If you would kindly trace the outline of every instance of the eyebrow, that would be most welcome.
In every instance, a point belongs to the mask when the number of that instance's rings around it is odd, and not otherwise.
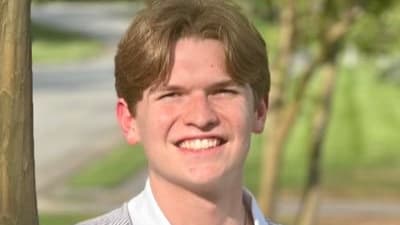
[[[215,83],[206,88],[207,91],[210,91],[221,88],[225,88],[231,86],[242,86],[241,84],[235,81],[230,79],[231,80],[223,80]],[[159,85],[159,86],[154,88],[149,92],[152,93],[159,91],[161,92],[176,91],[184,91],[187,89],[183,86],[181,85]]]
[[[153,88],[150,92],[152,93],[158,91],[180,91],[185,89],[181,86],[177,85],[160,85],[157,87]]]
[[[241,85],[237,82],[236,82],[233,80],[223,80],[225,81],[218,82],[212,85],[210,85],[212,86],[206,89],[216,89],[223,88],[231,86],[243,86]]]

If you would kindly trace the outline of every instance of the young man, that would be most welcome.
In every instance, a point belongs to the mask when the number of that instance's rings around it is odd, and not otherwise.
[[[148,161],[148,180],[143,191],[120,208],[100,217],[81,223],[81,225],[249,225],[272,225],[263,216],[251,194],[243,188],[243,166],[250,147],[251,133],[262,133],[267,111],[269,84],[269,74],[265,44],[261,36],[232,3],[219,0],[164,0],[154,2],[151,6],[139,12],[120,43],[115,60],[116,66],[115,74],[118,99],[116,111],[118,119],[127,142],[133,145],[139,143],[143,145]]]

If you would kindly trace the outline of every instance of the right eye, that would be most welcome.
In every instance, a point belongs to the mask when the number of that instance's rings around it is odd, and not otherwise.
[[[234,95],[238,94],[238,91],[232,88],[224,88],[217,90],[215,94],[231,95]]]

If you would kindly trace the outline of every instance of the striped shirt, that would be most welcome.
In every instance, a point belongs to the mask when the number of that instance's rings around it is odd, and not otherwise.
[[[148,180],[145,187],[143,191],[128,202],[124,204],[119,208],[96,218],[85,221],[77,224],[78,225],[170,225],[170,224],[162,212],[155,200],[153,195]],[[252,195],[248,190],[244,189],[244,194],[246,198],[250,199],[251,203],[251,210],[253,218],[254,225],[277,225],[265,219],[265,218]]]

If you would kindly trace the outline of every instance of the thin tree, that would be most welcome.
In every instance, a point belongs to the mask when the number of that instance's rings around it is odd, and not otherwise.
[[[368,13],[378,15],[388,10],[393,2],[387,1],[385,6],[376,7],[372,1],[362,3],[358,2],[351,2],[344,10],[342,17],[344,20],[336,27],[335,32],[328,33],[323,37],[324,43],[329,40],[331,48],[328,48],[325,66],[322,73],[323,77],[322,89],[313,120],[313,129],[310,142],[311,145],[309,155],[308,176],[302,198],[300,210],[297,215],[296,222],[297,225],[310,225],[315,224],[321,190],[321,175],[322,173],[321,164],[323,152],[323,143],[326,138],[327,128],[329,123],[332,106],[332,102],[335,80],[337,76],[337,59],[345,38],[348,34],[356,18],[360,19],[362,9],[364,15]],[[327,11],[332,10],[327,7]]]
[[[313,120],[313,126],[311,138],[311,145],[309,154],[308,175],[307,183],[304,191],[300,208],[295,224],[300,225],[311,225],[315,223],[319,203],[321,188],[321,175],[322,171],[321,166],[321,162],[323,150],[323,145],[326,135],[327,129],[330,119],[335,82],[337,68],[336,63],[333,59],[325,65],[322,71],[323,83],[321,92],[317,102],[316,111]]]
[[[0,0],[0,139],[0,225],[38,225],[34,172],[33,133],[32,77],[31,62],[30,17],[30,0]]]
[[[268,216],[274,218],[276,209],[278,192],[279,187],[278,183],[281,167],[281,163],[284,147],[291,130],[295,123],[297,118],[301,111],[303,100],[308,86],[316,70],[329,58],[331,53],[338,47],[337,43],[343,40],[358,11],[356,6],[349,8],[340,14],[341,18],[329,18],[330,14],[326,14],[325,8],[314,14],[303,14],[303,17],[313,16],[313,20],[317,21],[313,28],[318,37],[316,43],[319,47],[310,61],[298,76],[299,78],[293,94],[293,100],[289,102],[284,102],[280,107],[279,111],[273,112],[272,118],[278,122],[268,123],[267,142],[264,148],[263,166],[261,169],[260,194],[258,199],[263,210]],[[291,1],[287,1],[283,6],[283,10],[296,9]],[[304,42],[302,48],[309,48],[310,42]],[[296,26],[298,30],[302,29],[307,30],[305,24],[301,27]],[[274,114],[278,114],[279,120],[276,119]],[[334,21],[331,23],[326,23],[325,20]],[[292,15],[298,14],[295,10]],[[294,20],[300,19],[293,16]],[[292,36],[296,33],[292,31]],[[280,36],[285,40],[287,38]],[[281,76],[279,72],[277,74]]]
[[[283,134],[274,130],[282,121],[282,110],[285,103],[284,100],[287,84],[289,66],[291,61],[296,40],[295,35],[296,28],[295,1],[293,0],[287,0],[282,2],[281,10],[279,18],[280,32],[280,37],[278,45],[278,49],[277,58],[275,62],[272,66],[271,88],[269,110],[267,124],[266,138],[270,140],[278,140]],[[281,160],[281,152],[274,146],[279,143],[272,141],[268,141],[267,145],[264,149],[261,168],[261,176],[259,188],[259,193],[258,197],[260,206],[268,216],[274,215],[276,198],[275,187],[276,180],[278,179]]]

